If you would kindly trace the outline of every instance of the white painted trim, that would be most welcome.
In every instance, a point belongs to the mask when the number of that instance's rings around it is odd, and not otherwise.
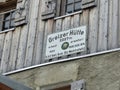
[[[69,14],[57,17],[54,18],[54,20],[60,19],[71,16],[73,15],[82,13],[82,10],[80,10],[80,11]]]
[[[32,69],[39,67],[41,67],[53,64],[65,62],[70,61],[77,59],[80,59],[90,57],[104,54],[113,52],[120,51],[120,48],[116,48],[116,49],[109,50],[95,53],[85,55],[81,56],[80,56],[69,58],[64,59],[56,61],[46,63],[33,66],[25,68],[24,68],[17,70],[5,73],[2,74],[4,75],[8,75],[17,73],[21,72]]]
[[[0,34],[4,33],[15,30],[15,28],[10,28],[12,29],[7,29],[3,31],[0,31]]]
[[[13,9],[8,11],[2,12],[0,14],[1,15],[12,12],[13,11],[17,11],[19,9]]]

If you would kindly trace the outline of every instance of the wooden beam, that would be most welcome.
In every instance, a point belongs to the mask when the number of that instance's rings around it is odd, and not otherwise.
[[[7,11],[13,9],[15,9],[16,8],[17,0],[9,0],[5,2],[0,2],[0,12]]]

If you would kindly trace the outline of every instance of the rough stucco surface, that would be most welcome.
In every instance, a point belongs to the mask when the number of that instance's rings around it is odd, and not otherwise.
[[[59,85],[65,82],[71,82],[77,80],[84,79],[86,82],[86,90],[120,90],[120,52],[112,52],[114,53],[110,53],[102,55],[76,60],[71,61],[62,63],[54,64],[42,67],[40,67],[22,72],[10,75],[9,76],[14,79],[28,86],[33,88],[35,90],[40,90],[41,87],[53,86],[59,84]]]

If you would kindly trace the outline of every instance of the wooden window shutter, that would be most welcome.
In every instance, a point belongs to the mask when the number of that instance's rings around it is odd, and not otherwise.
[[[79,80],[81,81],[76,81],[72,83],[71,84],[71,90],[85,90],[85,81],[83,80]]]
[[[29,1],[31,0],[18,0],[17,5],[17,9],[19,10],[16,11],[15,22],[15,26],[18,26],[26,24],[28,21],[27,16],[28,18],[29,8]]]
[[[51,19],[49,18],[54,18],[56,14],[56,0],[44,0],[45,6],[45,8],[42,13],[42,20]]]
[[[2,13],[0,16],[0,30],[1,32],[3,28],[3,24],[4,16]]]
[[[82,9],[83,9],[96,6],[97,4],[97,0],[82,0]]]

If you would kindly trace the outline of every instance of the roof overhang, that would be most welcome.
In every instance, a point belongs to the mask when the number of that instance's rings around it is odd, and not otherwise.
[[[21,84],[13,80],[6,76],[0,75],[0,83],[14,90],[32,90],[32,89]]]
[[[16,8],[17,0],[2,0],[4,1],[1,0],[0,3],[0,11],[4,10],[15,9]]]

